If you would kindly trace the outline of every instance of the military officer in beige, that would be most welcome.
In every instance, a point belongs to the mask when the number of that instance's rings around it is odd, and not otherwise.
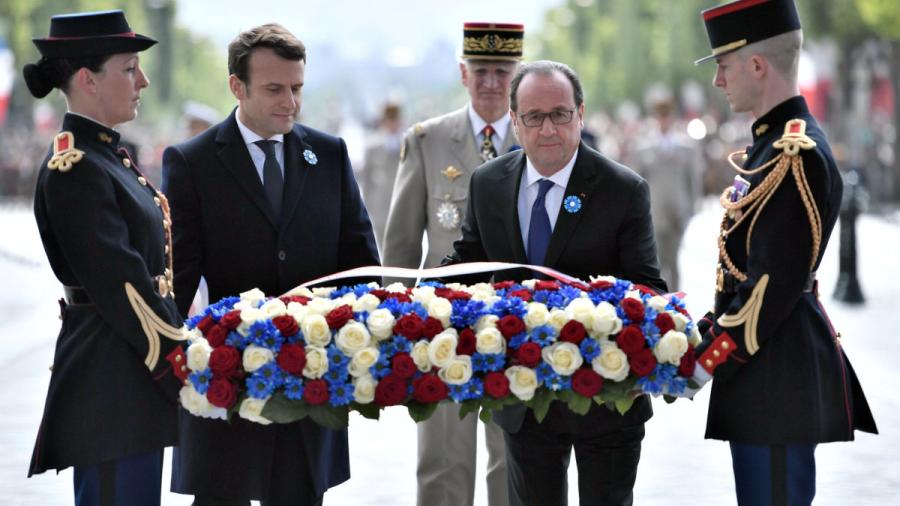
[[[454,112],[419,123],[405,133],[385,234],[383,260],[385,266],[420,267],[423,255],[422,235],[427,233],[427,250],[424,261],[424,267],[438,266],[445,256],[453,251],[452,244],[461,235],[460,224],[464,216],[470,177],[480,164],[517,147],[509,116],[509,85],[522,56],[523,26],[515,24],[465,23],[461,70],[462,82],[471,97],[468,105]],[[477,429],[478,422],[474,414],[459,420],[459,407],[443,403],[430,419],[418,424],[417,502],[419,506],[472,506],[474,499]],[[492,422],[484,425],[488,452],[487,486],[489,506],[506,506],[508,502],[506,452],[501,429]]]

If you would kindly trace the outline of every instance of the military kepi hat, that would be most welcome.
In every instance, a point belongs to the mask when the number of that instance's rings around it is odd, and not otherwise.
[[[467,22],[464,26],[464,33],[462,59],[477,60],[518,61],[522,59],[523,51],[524,25],[518,24]]]
[[[44,58],[74,58],[136,52],[142,51],[157,43],[154,39],[135,33],[130,27],[123,12],[118,10],[58,15],[51,18],[49,37],[31,39]]]
[[[750,44],[801,28],[799,16],[793,0],[738,0],[705,10],[701,12],[713,53],[694,62],[697,64],[728,53]]]

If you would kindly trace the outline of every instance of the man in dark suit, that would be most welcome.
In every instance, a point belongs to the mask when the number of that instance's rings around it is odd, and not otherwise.
[[[379,263],[371,225],[360,196],[344,141],[293,122],[299,111],[305,64],[305,49],[302,43],[280,25],[268,24],[241,33],[229,46],[229,86],[240,104],[230,117],[192,140],[165,150],[163,187],[170,200],[174,225],[175,277],[176,302],[183,315],[187,312],[201,276],[207,280],[211,302],[257,287],[272,296],[280,294],[302,282],[340,270]],[[247,505],[250,500],[261,500],[263,505],[319,505],[326,490],[350,478],[347,430],[331,431],[306,420],[286,425],[258,425],[234,416],[230,423],[193,417],[182,411],[180,445],[173,457],[172,491],[195,495],[195,505]]]
[[[648,184],[631,170],[608,159],[579,141],[584,111],[582,87],[575,73],[565,64],[543,61],[521,66],[511,83],[511,119],[523,150],[510,153],[485,164],[472,175],[467,214],[462,227],[462,235],[447,262],[504,261],[547,266],[586,280],[595,275],[613,275],[665,291],[665,282],[660,279],[650,209]],[[564,505],[567,501],[566,471],[573,445],[579,470],[579,492],[581,504],[631,505],[645,422],[652,414],[651,402],[642,395],[624,416],[596,404],[586,416],[577,415],[555,401],[543,423],[538,423],[530,410],[520,406],[503,410],[494,418],[505,431],[507,446],[511,505]],[[530,271],[520,269],[494,273],[494,280],[534,278]]]

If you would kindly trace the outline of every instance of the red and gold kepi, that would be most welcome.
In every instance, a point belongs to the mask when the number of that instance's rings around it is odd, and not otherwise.
[[[122,10],[105,11],[59,15],[51,17],[50,32],[48,37],[31,39],[44,58],[86,57],[125,53],[140,52],[157,43],[154,39],[134,32],[129,25]]]
[[[738,0],[701,11],[712,50],[712,54],[695,61],[695,65],[739,49],[744,46],[802,28],[794,0]]]
[[[464,33],[463,46],[461,58],[471,60],[518,61],[522,59],[523,51],[524,25],[520,24],[473,22],[466,22],[464,26]]]

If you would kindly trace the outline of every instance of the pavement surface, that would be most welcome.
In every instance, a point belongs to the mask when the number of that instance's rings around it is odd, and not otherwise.
[[[820,445],[817,451],[818,475],[816,505],[877,505],[900,504],[900,402],[891,361],[900,355],[900,265],[897,261],[900,248],[900,214],[884,217],[862,216],[857,225],[860,281],[867,303],[852,306],[833,300],[832,294],[838,275],[838,231],[834,233],[819,272],[821,295],[863,386],[881,432],[878,436],[858,433],[856,442]],[[59,327],[57,300],[62,292],[46,261],[29,206],[0,204],[0,277],[4,289],[0,291],[0,381],[9,397],[0,407],[0,506],[42,506],[72,504],[72,470],[40,475],[25,479],[47,387],[55,340]],[[681,400],[669,406],[660,399],[654,401],[655,415],[648,425],[634,496],[636,505],[666,505],[717,506],[735,504],[728,446],[723,442],[703,439],[709,391],[702,391],[693,401]],[[351,415],[350,438],[352,479],[326,494],[325,505],[372,506],[415,505],[416,427],[402,408],[390,408],[377,423]],[[680,262],[689,309],[696,317],[712,306],[716,249],[715,240],[720,214],[716,201],[708,200],[692,221],[683,243]],[[483,468],[487,457],[481,444],[475,504],[487,505]],[[163,492],[164,506],[188,506],[192,498]],[[578,504],[575,459],[570,471],[570,504]],[[168,450],[162,490],[168,490]]]

